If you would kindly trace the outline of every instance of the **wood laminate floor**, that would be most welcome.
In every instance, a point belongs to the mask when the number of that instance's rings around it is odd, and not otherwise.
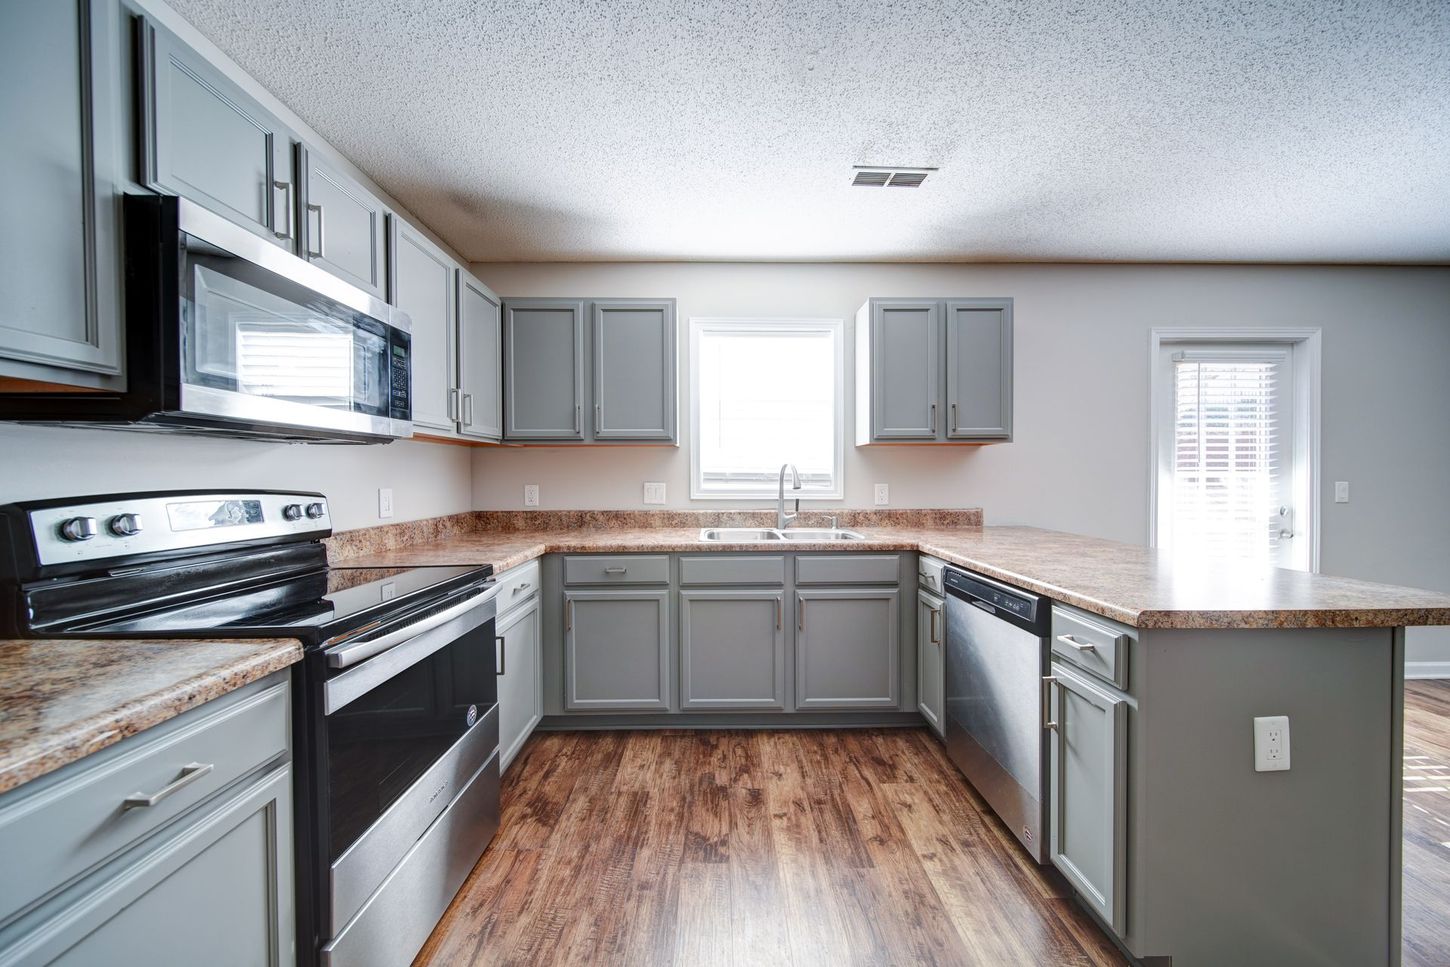
[[[1097,965],[1127,963],[1053,873],[1036,868],[924,730],[537,733],[504,779],[502,825],[496,839],[415,961],[415,965],[808,965],[886,964]],[[1450,683],[1413,682],[1407,687],[1405,831],[1405,965],[1450,965]]]

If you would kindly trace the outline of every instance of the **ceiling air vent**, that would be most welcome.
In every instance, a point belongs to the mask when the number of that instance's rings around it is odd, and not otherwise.
[[[855,177],[852,182],[854,186],[877,187],[919,187],[930,173],[937,170],[936,168],[922,167],[907,168],[891,167],[855,166]]]

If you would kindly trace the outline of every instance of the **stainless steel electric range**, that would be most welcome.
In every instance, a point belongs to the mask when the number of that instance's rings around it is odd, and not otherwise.
[[[319,493],[259,491],[185,491],[22,502],[0,508],[0,635],[42,638],[193,638],[290,637],[303,641],[305,659],[294,667],[294,766],[296,797],[298,961],[342,966],[406,964],[420,947],[497,829],[499,775],[494,584],[491,567],[329,568],[323,538],[332,533],[327,500]]]

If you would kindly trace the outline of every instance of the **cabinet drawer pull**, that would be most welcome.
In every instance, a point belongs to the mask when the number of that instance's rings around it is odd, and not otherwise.
[[[274,210],[273,217],[273,226],[274,234],[279,238],[291,240],[295,235],[294,214],[292,195],[292,182],[272,181]],[[276,194],[279,190],[283,192],[285,200],[283,213],[286,230],[282,231],[277,230],[278,217],[275,210],[276,202]]]
[[[930,615],[930,642],[936,644],[940,644],[940,635],[938,625],[940,610],[935,608],[929,609]]]
[[[325,258],[325,222],[323,208],[320,204],[307,203],[306,207],[309,214],[309,236],[305,254],[312,258]],[[310,230],[310,216],[313,212],[317,215],[316,250],[312,246],[312,234]]]
[[[610,566],[603,569],[605,574],[623,574],[627,573],[627,566]]]
[[[1081,642],[1077,640],[1070,634],[1057,635],[1057,640],[1066,644],[1080,652],[1096,652],[1096,646],[1091,643]]]
[[[205,764],[192,762],[183,767],[178,778],[154,793],[149,794],[137,793],[125,798],[122,805],[123,810],[152,807],[189,785],[201,779],[213,771],[214,765],[209,763]]]
[[[506,640],[503,636],[495,635],[496,649],[496,675],[501,676],[505,674],[506,662]]]
[[[1059,723],[1050,719],[1053,686],[1058,682],[1055,676],[1044,676],[1041,681],[1042,689],[1042,705],[1041,714],[1042,728],[1046,730],[1059,731]]]
[[[533,586],[528,582],[521,582],[513,588],[511,594],[516,595],[522,593]]]

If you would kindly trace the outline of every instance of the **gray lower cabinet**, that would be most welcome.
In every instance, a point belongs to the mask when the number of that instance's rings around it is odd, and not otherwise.
[[[796,708],[801,709],[835,709],[890,708],[898,704],[899,678],[898,589],[878,588],[797,589],[796,596]]]
[[[334,275],[380,299],[386,298],[386,246],[388,211],[384,203],[338,167],[303,144],[298,144],[296,165],[299,199],[299,235],[298,254]]]
[[[570,590],[565,592],[565,708],[569,711],[667,711],[671,709],[669,590],[619,589],[615,590]]]
[[[118,388],[122,365],[121,324],[118,311],[118,205],[112,160],[116,155],[114,64],[121,30],[119,5],[108,0],[54,0],[6,5],[0,40],[0,114],[5,118],[5,134],[0,140],[0,169],[6,173],[0,195],[0,340],[0,376],[92,387]]]
[[[466,437],[497,442],[503,438],[503,383],[501,377],[503,339],[499,299],[493,292],[466,272],[458,270],[459,400],[456,406],[459,433]]]
[[[1056,658],[1052,664],[1049,796],[1050,857],[1054,865],[1062,872],[1092,910],[1120,936],[1126,931],[1127,759],[1128,698],[1110,688],[1099,685]]]
[[[499,616],[496,630],[499,640],[499,673],[498,678],[500,771],[506,770],[543,716],[541,612],[536,594]]]
[[[918,709],[927,722],[938,735],[944,735],[944,650],[942,633],[944,629],[943,600],[925,592],[918,592],[917,605],[917,681]]]
[[[732,710],[785,709],[786,616],[784,589],[681,590],[680,594],[681,709],[689,710]]]
[[[296,248],[295,187],[292,176],[291,131],[197,52],[151,21],[141,21],[142,182],[156,191],[183,196],[290,250]]]
[[[411,326],[413,424],[418,428],[454,432],[457,419],[457,265],[439,247],[406,221],[394,218],[392,224],[390,302],[410,316]]]
[[[676,435],[676,375],[675,306],[673,300],[600,300],[592,303],[593,407],[592,438],[598,440],[673,440]]]
[[[880,443],[991,443],[1012,439],[1013,360],[1012,298],[956,299],[870,299],[857,312],[857,445]]]
[[[504,390],[505,440],[584,440],[583,416],[585,353],[584,302],[571,300],[509,300],[504,306]]]

